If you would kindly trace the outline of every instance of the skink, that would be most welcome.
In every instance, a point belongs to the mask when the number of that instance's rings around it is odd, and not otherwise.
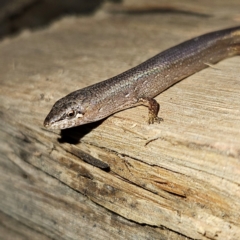
[[[117,112],[134,106],[143,105],[147,106],[149,110],[149,123],[159,122],[162,119],[158,117],[159,105],[154,98],[156,96],[177,82],[205,68],[210,64],[214,64],[225,58],[240,54],[240,26],[236,27],[209,33],[184,42],[160,53],[137,66],[109,79],[73,92],[62,98],[55,103],[44,121],[44,127],[52,129],[62,129],[69,128],[97,121],[107,117]]]

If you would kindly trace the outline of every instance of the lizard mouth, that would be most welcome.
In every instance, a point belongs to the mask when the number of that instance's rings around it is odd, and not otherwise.
[[[63,129],[70,128],[75,126],[75,122],[76,121],[72,120],[73,121],[65,119],[54,122],[50,119],[47,117],[44,121],[43,126],[48,129]]]

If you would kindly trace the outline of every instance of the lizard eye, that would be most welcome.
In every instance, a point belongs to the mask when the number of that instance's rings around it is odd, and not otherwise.
[[[70,118],[74,117],[76,114],[77,113],[73,110],[71,110],[67,113],[67,117]]]

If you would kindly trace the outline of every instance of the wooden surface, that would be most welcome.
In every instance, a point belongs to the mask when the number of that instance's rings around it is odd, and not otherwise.
[[[47,28],[33,32],[24,31],[21,35],[0,42],[0,116],[0,235],[5,239],[179,239],[239,239],[240,231],[240,56],[225,60],[190,77],[172,87],[160,95],[156,99],[161,105],[160,116],[165,119],[161,124],[147,125],[147,109],[141,106],[117,113],[104,121],[79,127],[64,131],[49,131],[43,128],[42,123],[49,110],[56,100],[74,90],[108,78],[132,67],[165,49],[197,35],[211,31],[233,26],[240,25],[240,1],[213,2],[205,1],[181,1],[181,5],[173,1],[170,5],[166,2],[142,1],[119,5],[106,4],[93,16],[68,17],[57,21]],[[109,164],[111,171],[104,171],[85,162],[80,157],[82,151]]]

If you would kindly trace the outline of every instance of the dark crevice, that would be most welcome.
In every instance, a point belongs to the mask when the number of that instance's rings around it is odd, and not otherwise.
[[[185,10],[173,7],[153,6],[146,6],[144,7],[138,7],[126,8],[113,10],[110,12],[114,13],[127,14],[132,15],[136,15],[155,14],[168,14],[193,16],[196,17],[207,18],[211,17],[211,15],[202,13],[200,12],[196,12],[189,10]]]
[[[61,0],[53,0],[49,1],[45,0],[32,0],[26,1],[21,2],[21,0],[10,1],[7,3],[3,4],[4,0],[0,0],[0,4],[2,4],[0,11],[0,39],[6,36],[11,35],[9,36],[15,35],[21,31],[25,29],[30,29],[32,30],[47,26],[56,20],[68,15],[77,15],[81,14],[88,15],[94,13],[102,4],[105,0],[90,0],[86,1],[82,0],[73,0],[69,1]]]

